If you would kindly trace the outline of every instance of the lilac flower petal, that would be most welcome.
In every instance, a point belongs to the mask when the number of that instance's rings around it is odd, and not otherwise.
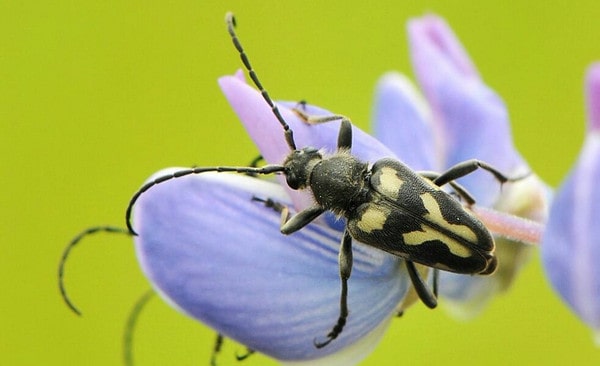
[[[284,138],[283,130],[270,108],[258,91],[247,84],[237,76],[225,76],[219,79],[219,83],[225,95],[236,112],[263,156],[268,163],[282,164],[290,151]],[[304,122],[291,110],[298,103],[278,103],[281,114],[293,131],[297,148],[309,146],[317,148],[322,148],[331,153],[335,151],[340,122],[332,122],[315,125],[309,125]],[[353,126],[353,154],[366,161],[374,161],[385,156],[393,156],[393,153],[373,137]],[[312,202],[312,198],[303,192],[292,191],[288,189],[294,203],[294,207],[298,210],[308,207]],[[306,105],[306,113],[320,115],[331,115],[332,113],[317,107]],[[285,184],[284,180],[280,181]]]
[[[239,175],[222,173],[206,173],[201,175],[179,178],[156,186],[141,196],[134,209],[134,226],[139,234],[136,238],[136,248],[141,267],[156,289],[169,301],[185,313],[224,334],[258,351],[282,360],[305,360],[328,355],[357,341],[388,319],[408,289],[407,277],[401,261],[395,257],[359,244],[353,245],[354,265],[349,284],[350,317],[344,331],[339,338],[323,349],[315,348],[312,340],[324,338],[338,318],[340,284],[337,259],[341,233],[327,227],[313,224],[288,237],[279,233],[279,214],[252,199],[254,196],[273,199],[286,204],[290,203],[285,191],[278,185],[267,181]],[[154,176],[166,174],[164,170]]]
[[[484,83],[466,52],[453,32],[443,19],[432,14],[409,22],[408,29],[413,66],[424,93],[432,108],[435,127],[439,135],[441,155],[444,159],[442,165],[447,169],[457,163],[470,159],[480,159],[492,165],[510,177],[522,176],[530,170],[513,145],[506,107],[497,94]],[[496,252],[499,264],[497,272],[490,277],[458,275],[444,272],[440,274],[440,293],[452,302],[451,311],[463,317],[475,316],[495,294],[509,287],[525,260],[529,257],[530,248],[518,243],[498,239]],[[462,185],[467,188],[477,201],[478,206],[494,207],[498,210],[542,221],[546,215],[546,186],[534,175],[517,183],[511,183],[502,189],[493,176],[485,172],[476,172],[458,180]]]
[[[236,76],[225,76],[219,79],[221,88],[266,160],[271,163],[282,163],[290,151],[283,137],[283,130],[270,108],[258,91],[247,84],[236,73]],[[299,104],[295,102],[279,102],[278,106],[283,117],[293,130],[297,148],[308,146],[323,148],[330,153],[335,152],[340,123],[337,121],[313,125],[308,125],[291,110]],[[384,145],[376,139],[353,125],[353,154],[366,161],[373,161],[385,157],[393,156],[392,152]],[[318,116],[328,116],[336,114],[312,105],[307,104],[303,107],[306,114]]]
[[[380,141],[391,149],[398,158],[414,170],[440,171],[440,152],[436,150],[437,146],[435,132],[431,123],[431,112],[422,97],[417,91],[412,83],[402,74],[391,72],[384,75],[378,83],[376,90],[374,118],[373,117],[375,135]]]
[[[439,284],[440,288],[439,292],[444,301],[446,309],[455,317],[461,319],[470,319],[480,314],[495,296],[508,290],[516,278],[525,263],[527,263],[535,247],[531,245],[527,245],[504,238],[496,238],[496,253],[499,263],[495,273],[489,276],[473,276],[444,272],[440,274]]]
[[[588,116],[588,130],[600,133],[600,63],[595,63],[588,69],[587,78],[586,89]]]
[[[230,103],[244,124],[252,139],[258,147],[265,160],[270,163],[281,164],[290,151],[283,135],[283,129],[271,111],[268,105],[257,91],[245,83],[241,73],[239,71],[233,76],[224,76],[219,79],[219,85]]]
[[[481,80],[475,68],[453,32],[441,18],[431,15],[410,22],[408,27],[413,65],[417,77],[429,102],[433,108],[435,119],[443,132],[443,140],[447,167],[465,160],[475,158],[488,162],[507,174],[520,174],[528,170],[527,165],[513,146],[506,107],[498,95]],[[497,183],[489,174],[477,173],[464,178],[461,182],[477,199],[479,203],[485,206],[493,205],[500,191]]]
[[[600,216],[600,191],[597,184],[600,179],[600,132],[597,128],[597,121],[600,102],[600,63],[589,69],[587,80],[587,92],[589,117],[588,134],[576,165],[556,194],[551,209],[542,243],[542,258],[546,273],[554,288],[580,318],[597,332],[600,332],[600,268],[597,263],[600,258],[600,226],[597,221]]]
[[[330,355],[317,359],[313,359],[306,361],[282,361],[281,365],[296,366],[306,365],[315,366],[350,366],[358,364],[369,355],[371,354],[381,340],[396,314],[394,315],[382,323],[365,336],[351,346]]]
[[[353,124],[352,129],[353,133],[352,150],[352,154],[361,160],[367,162],[374,162],[385,157],[395,157],[394,153],[384,144],[379,140],[357,127]],[[308,137],[305,144],[299,146],[311,146],[324,149],[331,154],[337,150],[337,139],[341,122],[338,121],[309,126],[305,123],[298,120],[303,127],[303,131],[307,131]],[[306,104],[305,111],[308,114],[314,116],[330,116],[336,114],[326,110],[312,105]],[[282,105],[291,108],[295,107],[297,103],[287,102],[281,102]]]
[[[462,74],[466,78],[479,79],[479,74],[475,66],[467,54],[464,48],[452,30],[443,18],[433,14],[429,14],[417,19],[409,20],[408,27],[408,32],[414,69],[419,76],[423,75],[432,70],[433,64],[435,63],[447,69],[454,69],[456,73]],[[435,90],[436,78],[425,78],[421,81],[421,85],[425,91]],[[443,62],[436,60],[441,57]]]
[[[463,275],[447,272],[441,272],[439,280],[439,293],[444,303],[444,309],[450,313],[453,317],[463,320],[469,320],[480,314],[489,303],[489,302],[497,292],[499,283],[490,276],[473,276]]]

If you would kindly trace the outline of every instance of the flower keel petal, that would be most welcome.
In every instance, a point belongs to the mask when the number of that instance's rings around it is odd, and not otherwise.
[[[351,312],[347,325],[338,339],[323,349],[314,348],[313,339],[328,334],[338,317],[340,284],[337,261],[340,233],[325,226],[311,225],[290,236],[279,234],[279,214],[252,199],[252,197],[271,198],[289,205],[289,199],[282,188],[276,184],[249,177],[221,173],[181,178],[156,186],[141,196],[135,208],[135,226],[139,233],[136,239],[138,257],[144,272],[161,295],[185,313],[253,349],[282,360],[305,360],[326,356],[352,344],[387,320],[408,287],[401,260],[358,244],[354,245],[354,269],[349,284],[349,305]]]
[[[435,120],[443,135],[441,140],[447,167],[465,160],[474,158],[486,161],[506,174],[518,175],[528,171],[528,167],[513,146],[506,107],[500,97],[482,81],[464,49],[452,31],[441,18],[431,15],[410,22],[408,27],[413,67],[425,95],[433,109]],[[464,178],[461,182],[477,199],[479,203],[485,206],[492,206],[499,194],[498,186],[490,175],[478,173]]]
[[[542,251],[543,261],[547,275],[554,288],[576,313],[591,327],[600,332],[600,268],[597,263],[600,258],[600,227],[597,222],[600,215],[600,192],[597,188],[597,183],[600,179],[600,134],[588,137],[576,168],[562,185],[556,195],[551,209],[546,231],[543,238]]]

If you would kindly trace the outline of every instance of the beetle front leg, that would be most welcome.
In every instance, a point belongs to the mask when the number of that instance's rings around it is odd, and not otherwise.
[[[313,116],[309,115],[303,111],[297,108],[292,109],[292,111],[307,124],[317,124],[324,123],[341,120],[340,128],[338,136],[337,146],[338,150],[343,149],[350,150],[352,145],[352,125],[350,119],[342,115]]]
[[[294,215],[288,220],[281,225],[280,229],[281,233],[287,235],[295,232],[303,228],[307,225],[313,221],[325,211],[320,205],[316,205],[308,208]]]
[[[264,199],[257,197],[253,197],[252,200],[264,203],[266,207],[270,207],[281,214],[280,229],[281,233],[288,235],[293,233],[303,228],[314,220],[325,211],[321,206],[315,205],[308,208],[294,215],[290,219],[289,209],[287,206],[275,201],[271,199]]]
[[[330,114],[332,115],[321,115],[317,116],[313,115],[310,115],[296,107],[292,109],[295,114],[307,124],[319,124],[324,123],[341,120],[349,120],[348,118],[342,115]]]
[[[347,283],[350,276],[353,264],[352,245],[352,238],[346,227],[342,240],[339,255],[339,267],[341,282],[340,311],[337,323],[327,335],[325,341],[319,343],[315,338],[314,343],[315,347],[322,348],[326,346],[341,334],[346,323],[349,312],[347,303],[348,289],[348,285]]]

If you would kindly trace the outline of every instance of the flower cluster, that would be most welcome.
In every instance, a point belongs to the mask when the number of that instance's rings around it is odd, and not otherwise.
[[[253,197],[270,198],[300,212],[313,201],[308,193],[289,189],[283,180],[269,180],[235,174],[205,173],[160,184],[143,194],[134,208],[137,256],[145,273],[161,296],[179,310],[257,351],[284,361],[320,360],[325,364],[349,364],[359,362],[375,345],[398,310],[405,307],[412,288],[402,259],[360,244],[354,245],[354,266],[349,285],[348,305],[352,312],[341,336],[325,348],[314,348],[313,340],[328,333],[338,316],[340,283],[338,269],[338,253],[342,230],[334,217],[327,215],[291,236],[281,236],[279,213],[254,201]],[[509,287],[533,247],[518,241],[529,241],[510,226],[515,215],[532,220],[530,231],[540,229],[533,222],[547,221],[549,188],[535,175],[513,145],[506,106],[494,91],[486,85],[450,28],[440,17],[429,15],[409,21],[408,30],[413,65],[422,96],[406,77],[398,73],[384,74],[377,86],[373,121],[375,138],[353,127],[353,155],[371,163],[383,157],[395,157],[417,171],[442,171],[459,162],[474,158],[485,161],[509,176],[528,176],[501,189],[492,176],[481,171],[459,181],[476,199],[482,220],[501,235],[497,240],[498,271],[493,276],[467,276],[441,272],[440,293],[453,312],[465,318],[478,313],[491,297]],[[600,225],[594,225],[594,217],[600,216],[600,196],[593,183],[600,180],[600,64],[592,68],[588,77],[589,133],[578,163],[554,199],[541,245],[548,278],[567,302],[594,330],[600,327],[600,274],[595,263],[600,257],[600,246],[593,246],[600,236]],[[290,151],[278,122],[258,91],[247,85],[241,72],[219,79],[221,88],[266,161],[280,164]],[[290,124],[298,147],[311,146],[331,152],[335,151],[339,122],[308,126],[292,112],[293,103],[278,103],[283,117]],[[329,115],[328,111],[307,104],[306,112],[311,115]],[[173,168],[156,173],[151,179],[177,169]]]

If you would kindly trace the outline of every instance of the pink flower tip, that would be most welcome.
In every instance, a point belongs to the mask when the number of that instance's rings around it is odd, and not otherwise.
[[[589,67],[586,76],[586,92],[588,116],[588,131],[599,133],[600,131],[600,62],[596,62]]]

